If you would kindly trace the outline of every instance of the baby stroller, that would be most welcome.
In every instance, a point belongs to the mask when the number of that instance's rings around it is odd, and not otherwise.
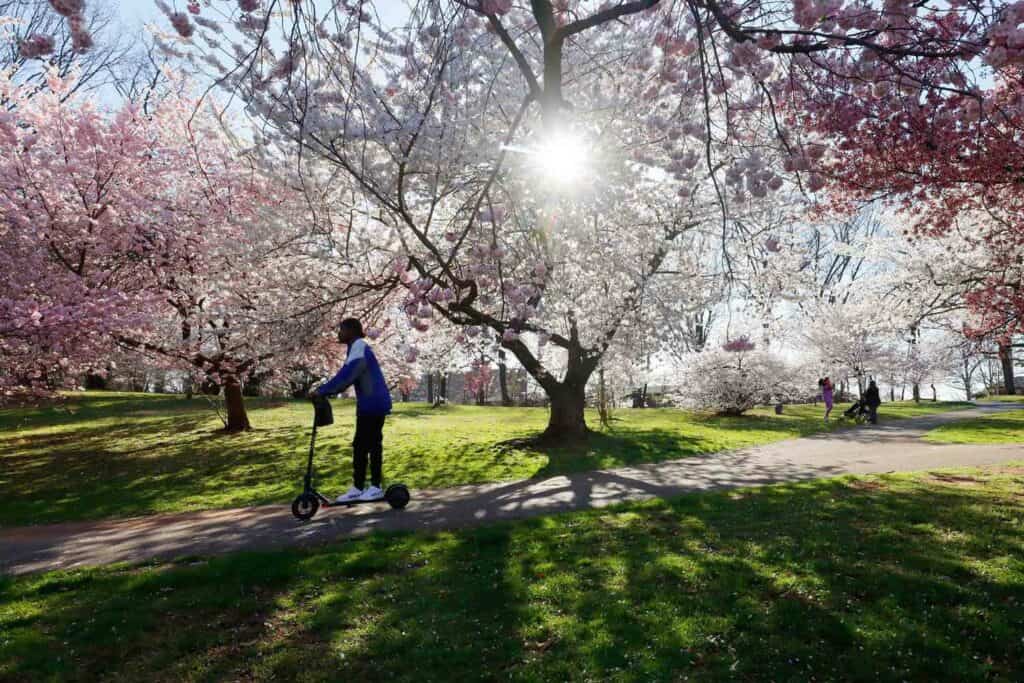
[[[858,424],[862,424],[869,421],[871,416],[870,410],[867,404],[862,398],[855,402],[847,409],[843,413],[844,417],[854,421]]]

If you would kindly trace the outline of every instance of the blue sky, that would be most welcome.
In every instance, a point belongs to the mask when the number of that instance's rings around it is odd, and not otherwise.
[[[142,29],[146,23],[157,22],[161,19],[161,14],[152,0],[117,0],[115,4],[121,9],[122,20],[127,30],[133,33]],[[177,3],[184,8],[184,3]]]

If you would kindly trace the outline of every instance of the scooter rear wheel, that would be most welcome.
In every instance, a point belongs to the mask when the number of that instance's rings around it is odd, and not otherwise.
[[[303,493],[296,497],[292,504],[292,511],[294,516],[302,521],[307,521],[313,517],[318,510],[320,503],[316,496],[310,493]]]
[[[411,497],[408,488],[402,484],[393,484],[387,488],[385,495],[385,499],[393,509],[402,509],[406,507]]]

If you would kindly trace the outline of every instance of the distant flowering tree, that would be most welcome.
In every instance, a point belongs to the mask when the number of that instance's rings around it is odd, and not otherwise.
[[[881,375],[884,369],[890,367],[899,332],[878,309],[878,301],[870,297],[839,303],[819,302],[809,307],[805,317],[800,318],[805,349],[817,362],[820,374],[827,375],[834,379],[849,377],[856,378],[859,389],[864,390],[868,377]]]
[[[492,384],[494,377],[494,372],[492,367],[489,362],[482,360],[476,360],[470,371],[465,374],[466,388],[468,392],[474,396],[476,402],[481,405],[485,403],[487,392]]]
[[[773,354],[756,349],[754,344],[742,337],[725,344],[719,349],[711,349],[695,355],[690,365],[683,374],[684,382],[681,394],[682,404],[724,415],[740,415],[756,406],[773,402],[790,400],[807,392],[801,388],[794,369]]]
[[[408,401],[413,393],[418,387],[420,383],[419,380],[414,377],[405,375],[399,377],[397,388],[403,402],[404,401]]]
[[[944,381],[952,375],[955,361],[954,354],[949,347],[937,340],[928,340],[908,345],[904,353],[900,355],[898,363],[900,368],[898,378],[912,387],[912,397],[916,403],[921,400],[921,386],[930,385],[934,388],[935,383]]]

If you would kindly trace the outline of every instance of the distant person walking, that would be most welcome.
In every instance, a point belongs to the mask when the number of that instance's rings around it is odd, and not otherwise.
[[[869,419],[872,424],[877,424],[878,419],[877,412],[879,406],[881,402],[879,390],[875,381],[871,380],[868,387],[864,393],[863,399],[868,409],[869,415]]]
[[[834,402],[834,397],[833,386],[829,378],[827,376],[819,380],[819,386],[821,391],[821,395],[826,407],[824,418],[824,422],[828,422],[830,414],[833,408]]]

